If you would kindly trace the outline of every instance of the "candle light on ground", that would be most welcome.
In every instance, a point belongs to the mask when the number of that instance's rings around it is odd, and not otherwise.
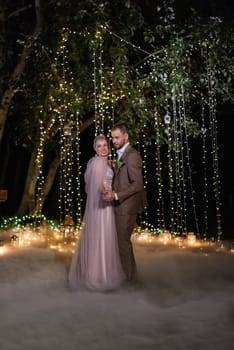
[[[195,236],[194,232],[188,232],[187,239],[188,244],[191,245],[195,245],[196,241],[196,234]]]

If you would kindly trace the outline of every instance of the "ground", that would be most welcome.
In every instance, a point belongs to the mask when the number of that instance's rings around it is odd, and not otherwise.
[[[234,333],[234,254],[230,250],[231,245],[227,242],[223,245],[184,247],[159,243],[145,243],[133,242],[141,283],[141,285],[126,287],[110,293],[99,293],[86,291],[71,292],[67,285],[67,275],[71,254],[66,252],[59,252],[48,247],[38,246],[23,248],[9,246],[0,257],[0,303],[1,307],[0,328],[0,350],[84,350],[126,349],[191,350],[229,350],[233,349]]]

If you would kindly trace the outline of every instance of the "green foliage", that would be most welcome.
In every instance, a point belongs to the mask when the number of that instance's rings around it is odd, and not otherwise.
[[[178,18],[172,1],[155,2],[147,1],[144,6],[140,1],[131,2],[126,0],[107,1],[57,1],[44,2],[45,27],[43,33],[35,45],[34,54],[30,58],[23,78],[17,87],[18,91],[14,99],[14,103],[10,111],[10,122],[14,131],[16,142],[33,148],[38,135],[39,123],[42,117],[45,129],[54,117],[55,121],[47,143],[48,149],[55,150],[58,144],[58,113],[71,116],[79,112],[81,122],[95,114],[94,91],[94,52],[96,56],[96,96],[104,104],[106,116],[106,131],[111,125],[111,115],[127,122],[132,133],[131,137],[135,143],[142,137],[142,130],[146,133],[149,145],[156,137],[152,130],[155,123],[156,110],[160,128],[160,139],[164,142],[164,116],[168,113],[173,116],[173,98],[179,105],[184,103],[186,108],[185,115],[186,125],[191,136],[198,136],[200,127],[199,122],[202,104],[209,104],[209,94],[207,90],[207,68],[212,71],[212,87],[219,107],[223,101],[233,101],[233,49],[234,45],[233,27],[215,18],[205,19],[192,12],[187,22]],[[32,9],[30,5],[25,11],[9,18],[9,25],[14,22],[14,26],[7,26],[6,38],[8,43],[6,71],[6,80],[13,67],[24,42],[24,37],[32,26]],[[27,25],[23,29],[22,22],[28,20]]]

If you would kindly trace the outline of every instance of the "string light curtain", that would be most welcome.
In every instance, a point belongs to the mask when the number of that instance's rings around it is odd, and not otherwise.
[[[40,170],[38,180],[38,201],[40,205],[40,213],[42,209],[42,203],[44,179],[44,175],[42,170],[45,144],[51,134],[55,135],[59,135],[59,155],[60,159],[59,178],[59,192],[58,207],[61,227],[63,227],[66,217],[76,218],[77,225],[79,226],[81,221],[81,208],[80,177],[81,173],[80,154],[80,119],[77,111],[80,101],[78,94],[74,88],[74,79],[72,71],[70,70],[69,57],[70,53],[68,47],[69,37],[76,35],[76,33],[64,28],[61,34],[61,42],[58,48],[52,64],[51,64],[53,79],[53,83],[49,91],[48,102],[40,111],[40,138],[36,163]],[[77,201],[76,210],[73,206]]]
[[[148,52],[144,50],[105,28],[99,27],[92,42],[93,56],[93,77],[95,121],[95,134],[106,133],[110,139],[110,129],[115,119],[115,106],[117,98],[113,92],[110,82],[115,73],[114,68],[106,65],[103,49],[105,35],[113,36],[124,44],[146,55],[144,62],[137,71],[136,78],[142,79],[146,85],[146,75],[150,76],[151,82],[155,79],[155,91],[157,91],[157,84],[163,85],[164,95],[164,116],[162,112],[162,95],[154,94],[154,105],[149,107],[142,90],[142,97],[137,103],[142,109],[142,117],[148,114],[151,107],[154,121],[155,148],[155,152],[157,192],[156,208],[157,224],[161,230],[167,227],[165,213],[169,201],[170,221],[170,231],[176,233],[188,233],[188,202],[191,202],[195,233],[199,234],[199,224],[197,216],[196,202],[194,193],[189,142],[189,122],[191,118],[187,115],[186,106],[190,101],[186,95],[186,80],[181,79],[187,74],[181,60],[181,47],[177,41],[169,54],[166,49],[161,50],[161,54]],[[207,76],[206,81],[209,97],[207,103],[209,107],[210,129],[212,153],[213,179],[213,190],[216,203],[216,208],[218,235],[221,236],[221,222],[220,213],[217,134],[215,90],[213,82],[214,78],[214,71],[211,60],[207,57]],[[73,149],[68,147],[72,141],[64,133],[64,127],[71,121],[67,118],[66,107],[62,111],[61,107],[59,111],[61,139],[61,166],[66,168],[66,174],[62,171],[60,182],[61,190],[60,207],[62,211],[61,203],[65,200],[63,204],[65,212],[75,211],[69,198],[74,195],[71,182],[66,176],[70,176],[74,156]],[[163,137],[166,142],[166,164],[162,165],[161,154]],[[143,145],[142,149],[144,162],[148,162],[143,132]],[[162,177],[163,166],[168,168],[168,183]],[[66,77],[66,50],[64,47],[64,64],[63,68]],[[139,90],[135,91],[136,102],[141,94],[140,88],[136,85]],[[160,71],[168,62],[167,69],[172,67],[172,71]],[[79,143],[77,144],[76,151],[78,157],[80,157]],[[202,117],[200,121],[202,130],[206,129],[204,126]],[[80,174],[80,166],[78,161],[78,171],[77,184]],[[63,186],[65,179],[67,186],[65,190]],[[203,147],[205,151],[206,146],[204,141]],[[80,212],[79,204],[76,211]],[[148,124],[143,128],[147,130]],[[152,175],[145,173],[146,177]],[[75,136],[78,143],[79,137]],[[78,123],[75,128],[79,129]],[[166,197],[168,202],[164,203]],[[175,79],[172,85],[171,80]]]
[[[218,239],[219,241],[222,234],[221,212],[220,195],[220,189],[219,166],[218,153],[217,130],[216,102],[216,85],[215,66],[214,61],[212,58],[212,44],[207,41],[204,49],[202,52],[206,60],[206,83],[208,94],[208,99],[207,103],[209,116],[209,127],[211,147],[211,151],[213,171],[212,177],[213,181],[213,190],[215,205],[216,214],[217,232]]]
[[[102,43],[103,39],[101,30],[96,30],[95,40],[92,41],[93,51],[93,69],[94,67],[93,76],[94,91],[95,125],[95,136],[99,134],[104,134],[104,100],[103,71],[103,58],[102,60],[103,52]]]

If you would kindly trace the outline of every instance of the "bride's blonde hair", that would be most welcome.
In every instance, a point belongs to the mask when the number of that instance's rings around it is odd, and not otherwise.
[[[110,148],[109,143],[106,137],[102,134],[101,134],[99,135],[98,135],[94,138],[93,145],[94,150],[96,151],[96,145],[99,140],[102,140],[107,142],[109,148]]]

